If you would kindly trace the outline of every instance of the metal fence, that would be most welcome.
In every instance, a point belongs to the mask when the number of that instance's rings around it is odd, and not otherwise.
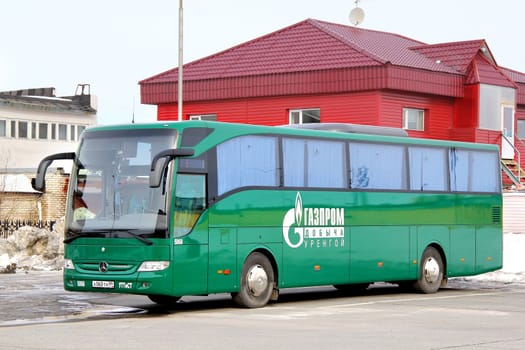
[[[29,226],[37,228],[41,228],[46,229],[52,231],[56,221],[49,220],[45,221],[41,220],[36,220],[14,219],[9,219],[5,220],[0,218],[0,239],[6,239],[10,237],[16,231],[20,228],[25,226]]]

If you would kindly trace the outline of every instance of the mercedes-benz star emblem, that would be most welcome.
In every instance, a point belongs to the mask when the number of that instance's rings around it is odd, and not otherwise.
[[[102,272],[107,272],[108,268],[108,264],[104,261],[99,263],[99,271]]]

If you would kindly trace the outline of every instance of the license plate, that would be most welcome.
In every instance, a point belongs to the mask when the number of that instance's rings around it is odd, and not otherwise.
[[[114,281],[92,281],[92,287],[94,288],[98,288],[113,289],[114,287]]]

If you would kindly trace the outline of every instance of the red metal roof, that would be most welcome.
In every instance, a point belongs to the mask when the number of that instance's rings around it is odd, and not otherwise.
[[[484,40],[479,40],[431,45],[395,34],[308,19],[298,23],[215,54],[184,65],[184,99],[190,101],[310,93],[331,93],[377,89],[396,89],[449,96],[459,96],[463,95],[462,86],[466,79],[474,81],[479,78],[477,70],[472,70],[475,56],[481,53],[492,70],[499,70]],[[158,104],[175,102],[179,69],[175,68],[140,81],[142,103]],[[495,76],[488,81],[499,81]]]
[[[421,42],[395,34],[363,29],[309,19],[205,58],[184,65],[184,80],[194,80],[245,76],[331,69],[365,67],[388,64],[452,73],[458,73],[448,67],[437,64],[432,60],[409,48],[415,46],[421,46]],[[176,68],[141,81],[140,84],[178,81]]]
[[[457,71],[463,74],[466,72],[473,59],[482,48],[486,48],[485,40],[475,40],[473,41],[468,41],[419,46],[411,48],[413,50],[433,60],[449,67],[453,68]]]
[[[483,56],[478,55],[474,58],[473,63],[476,67],[478,72],[479,82],[485,84],[515,88],[518,86],[500,69],[490,62]]]

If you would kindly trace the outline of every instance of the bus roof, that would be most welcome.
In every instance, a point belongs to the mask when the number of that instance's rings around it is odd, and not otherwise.
[[[179,122],[166,122],[123,124],[119,124],[104,126],[93,126],[88,128],[83,132],[89,132],[109,130],[136,130],[141,129],[146,130],[172,128],[180,132],[188,128],[210,128],[221,132],[219,133],[212,133],[213,137],[208,137],[197,146],[206,148],[240,135],[257,134],[265,134],[298,136],[345,140],[350,141],[367,141],[385,143],[410,144],[416,145],[466,148],[495,151],[499,150],[498,146],[493,144],[485,144],[455,141],[427,139],[422,138],[408,137],[402,129],[379,127],[351,124],[327,123],[320,127],[266,126],[246,124],[206,121],[185,121]]]

